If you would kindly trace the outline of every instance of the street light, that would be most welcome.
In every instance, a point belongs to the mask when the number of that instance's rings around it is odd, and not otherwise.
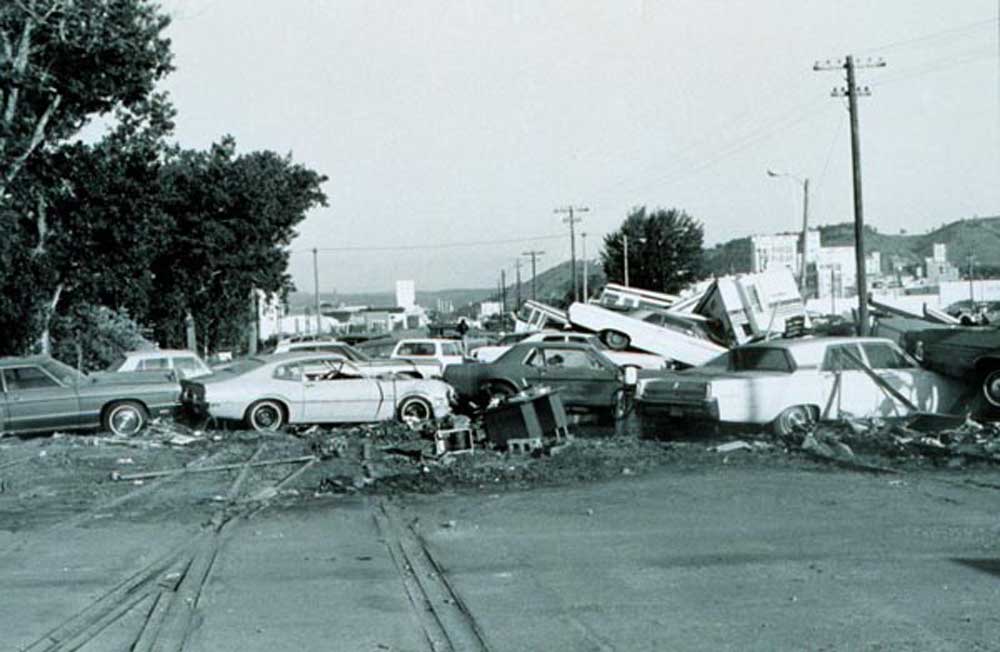
[[[800,281],[800,290],[804,298],[806,298],[807,290],[807,256],[808,252],[809,198],[809,181],[808,177],[804,178],[788,173],[776,172],[768,168],[767,175],[773,178],[780,178],[782,177],[792,179],[801,185],[803,189],[803,223],[801,241],[802,256],[799,283]]]

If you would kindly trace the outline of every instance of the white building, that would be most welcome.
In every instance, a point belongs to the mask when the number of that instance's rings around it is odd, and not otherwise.
[[[415,282],[412,280],[396,280],[396,306],[405,309],[411,309],[416,307],[416,301]]]

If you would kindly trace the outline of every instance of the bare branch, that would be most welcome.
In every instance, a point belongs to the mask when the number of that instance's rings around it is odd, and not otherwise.
[[[4,175],[3,182],[0,186],[0,190],[14,179],[28,158],[40,144],[44,138],[48,122],[61,103],[61,96],[57,94],[53,97],[45,111],[36,123],[31,139],[24,151],[12,163],[10,167]]]

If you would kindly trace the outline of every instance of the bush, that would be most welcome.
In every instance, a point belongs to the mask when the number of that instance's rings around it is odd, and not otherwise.
[[[52,323],[52,356],[76,368],[79,362],[81,370],[86,372],[107,369],[123,352],[153,346],[141,334],[139,326],[131,319],[126,311],[116,311],[104,306],[82,305],[75,308],[68,314],[55,317]]]

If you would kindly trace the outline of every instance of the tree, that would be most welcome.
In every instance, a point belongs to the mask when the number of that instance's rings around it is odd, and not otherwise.
[[[74,189],[64,184],[61,169],[66,160],[51,159],[54,148],[74,134],[92,117],[120,107],[135,107],[148,99],[156,82],[170,70],[169,41],[161,35],[170,20],[150,0],[8,0],[0,4],[0,235],[3,239],[0,261],[0,309],[0,322],[5,334],[0,349],[6,353],[22,351],[40,332],[47,332],[49,321],[60,301],[65,287],[59,276],[61,262],[49,255],[54,240],[72,238],[51,203],[71,195]]]
[[[629,282],[631,286],[666,293],[676,293],[698,279],[702,273],[703,239],[703,226],[696,220],[679,209],[657,209],[649,213],[644,206],[632,210],[618,230],[605,236],[601,257],[604,270],[609,282],[624,283],[624,248],[623,235],[628,237]]]
[[[288,246],[296,234],[295,229],[312,207],[327,204],[321,186],[327,178],[276,153],[264,150],[237,156],[235,140],[227,136],[206,152],[188,150],[175,152],[165,165],[160,179],[164,208],[173,225],[165,247],[149,266],[154,278],[149,317],[159,342],[179,344],[184,341],[183,318],[188,310],[194,316],[202,345],[215,349],[238,346],[245,334],[244,330],[249,321],[252,290],[280,293],[293,289],[287,270]]]

